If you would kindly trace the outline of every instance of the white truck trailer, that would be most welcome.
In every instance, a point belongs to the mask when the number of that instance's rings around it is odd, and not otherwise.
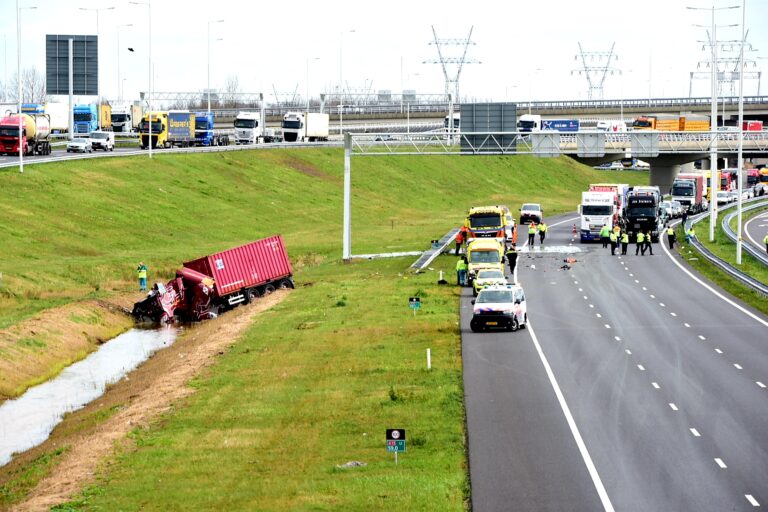
[[[282,124],[283,136],[283,140],[287,142],[306,142],[327,141],[329,136],[329,115],[322,113],[287,112],[284,116]]]

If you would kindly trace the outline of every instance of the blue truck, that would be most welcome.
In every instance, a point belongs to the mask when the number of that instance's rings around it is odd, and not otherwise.
[[[228,135],[219,135],[214,133],[214,118],[212,113],[204,112],[197,112],[195,115],[195,145],[200,146],[225,146],[229,145],[229,139]]]
[[[75,105],[73,109],[74,133],[77,134],[88,134],[93,131],[98,131],[98,109],[96,105],[88,104],[81,104],[79,105]]]

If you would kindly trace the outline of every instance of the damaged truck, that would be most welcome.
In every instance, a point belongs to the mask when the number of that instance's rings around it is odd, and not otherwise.
[[[145,299],[134,304],[132,314],[138,321],[149,322],[170,323],[176,321],[198,321],[216,317],[223,312],[242,304],[247,304],[260,296],[269,294],[279,288],[294,288],[291,265],[281,235],[276,235],[252,242],[245,245],[183,263],[183,267],[176,272],[176,276],[165,284],[156,283]]]

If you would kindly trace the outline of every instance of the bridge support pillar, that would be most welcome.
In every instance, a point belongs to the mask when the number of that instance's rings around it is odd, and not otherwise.
[[[668,164],[664,165],[654,164],[650,170],[650,186],[659,186],[662,195],[669,193],[675,178],[681,171],[681,164]]]

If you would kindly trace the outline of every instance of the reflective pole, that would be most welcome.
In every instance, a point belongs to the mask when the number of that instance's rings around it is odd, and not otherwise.
[[[711,13],[711,56],[712,60],[711,67],[711,119],[710,128],[712,132],[711,136],[710,157],[710,188],[711,192],[710,205],[710,228],[709,239],[711,243],[715,240],[715,225],[717,221],[717,212],[718,208],[717,199],[717,193],[720,187],[720,177],[717,165],[717,44],[715,18],[715,9],[713,5]]]
[[[743,84],[745,29],[745,18],[746,0],[742,0],[742,33],[740,47],[739,70],[739,89],[738,142],[737,167],[738,171],[737,226],[736,261],[740,266],[742,263],[742,204],[743,182],[743,140],[744,136],[743,129]]]
[[[343,216],[343,261],[348,262],[351,258],[351,134],[348,133],[344,135],[344,193]]]
[[[19,121],[18,143],[19,145],[19,165],[20,173],[24,173],[23,162],[23,126],[22,128],[23,118],[21,109],[22,107],[22,92],[21,61],[21,48],[20,25],[20,9],[18,4],[18,0],[16,0],[17,22],[17,73],[18,95],[18,109],[17,113]]]

